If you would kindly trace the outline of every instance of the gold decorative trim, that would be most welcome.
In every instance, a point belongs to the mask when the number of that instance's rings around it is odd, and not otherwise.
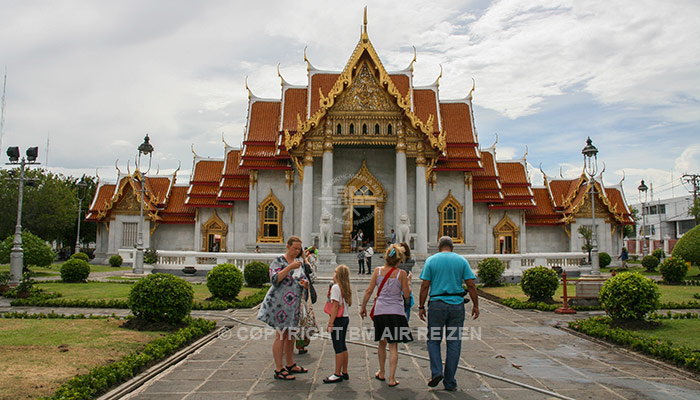
[[[289,190],[291,190],[294,183],[294,171],[290,170],[286,170],[285,173],[285,181]]]
[[[520,229],[510,218],[506,210],[502,219],[495,225],[493,229],[494,241],[494,254],[500,254],[499,242],[500,244],[499,238],[501,235],[506,236],[512,236],[513,254],[519,254],[519,241]]]
[[[464,239],[462,223],[464,208],[462,204],[452,195],[451,190],[449,190],[448,194],[444,200],[440,204],[437,208],[439,218],[438,235],[438,239],[443,236],[444,216],[445,209],[450,205],[456,209],[456,218],[457,236],[452,238],[454,243],[460,244],[464,243]]]
[[[249,173],[249,180],[250,188],[254,190],[257,185],[258,181],[258,171],[256,170],[251,170]]]
[[[213,214],[201,227],[202,239],[202,244],[201,248],[203,252],[208,252],[208,236],[211,234],[219,234],[221,237],[221,246],[219,250],[221,252],[226,252],[226,236],[228,231],[228,227],[226,223],[219,217],[215,210]]]
[[[471,191],[473,179],[472,177],[472,173],[470,172],[464,172],[464,182],[467,189]]]
[[[369,205],[374,206],[374,248],[376,252],[381,252],[385,250],[386,241],[384,226],[384,210],[387,194],[382,184],[367,168],[365,160],[364,159],[358,172],[347,182],[344,189],[343,200],[345,208],[343,216],[343,236],[341,240],[341,252],[347,253],[350,252],[350,243],[353,224],[353,206],[358,205]],[[372,195],[356,195],[357,190],[363,187],[364,185],[372,191]]]
[[[270,192],[266,198],[258,205],[259,221],[259,228],[257,234],[257,242],[266,243],[283,243],[283,218],[284,206],[274,194],[271,188]],[[277,218],[278,230],[278,236],[263,236],[265,221],[264,215],[265,209],[271,202],[277,209],[278,214]]]

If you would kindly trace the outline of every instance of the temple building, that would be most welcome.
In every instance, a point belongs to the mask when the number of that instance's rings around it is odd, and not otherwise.
[[[472,104],[474,86],[465,98],[450,100],[440,98],[439,78],[430,86],[413,85],[413,61],[402,71],[386,71],[368,36],[366,21],[359,42],[342,71],[319,70],[307,60],[307,84],[294,86],[281,78],[281,98],[273,99],[258,98],[249,90],[248,116],[242,150],[223,143],[223,158],[203,158],[194,152],[192,172],[187,185],[177,185],[177,171],[169,176],[142,176],[140,171],[120,173],[114,183],[101,182],[86,219],[97,223],[97,254],[106,257],[123,248],[132,248],[136,240],[140,201],[144,201],[144,244],[157,249],[214,252],[251,252],[258,246],[265,252],[282,252],[286,238],[294,234],[334,256],[350,252],[353,233],[361,229],[365,240],[381,253],[394,232],[397,240],[409,243],[420,259],[437,250],[438,237],[452,235],[458,254],[484,254],[580,251],[583,240],[577,232],[579,225],[591,225],[591,186],[584,174],[575,179],[545,177],[543,187],[533,187],[528,176],[526,157],[509,161],[496,160],[496,143],[485,149],[479,144]],[[595,181],[595,209],[600,251],[617,253],[622,245],[623,225],[633,223],[621,186],[605,187],[601,181]]]

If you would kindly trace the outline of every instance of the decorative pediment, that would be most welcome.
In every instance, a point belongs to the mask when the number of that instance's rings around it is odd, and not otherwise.
[[[347,112],[355,114],[376,113],[388,112],[395,113],[401,113],[401,108],[396,104],[396,99],[391,96],[386,89],[380,86],[379,82],[370,69],[367,61],[362,63],[358,73],[348,88],[341,93],[336,100],[334,105],[328,111],[329,114]]]
[[[225,235],[227,234],[228,228],[227,224],[221,219],[215,210],[213,214],[202,226],[202,233],[215,233]]]
[[[362,202],[370,200],[379,201],[386,201],[386,193],[381,183],[367,168],[365,160],[364,159],[359,170],[348,182],[345,187],[345,194],[347,203],[358,202]]]

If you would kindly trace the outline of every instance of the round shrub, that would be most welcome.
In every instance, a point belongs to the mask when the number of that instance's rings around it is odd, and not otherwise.
[[[659,263],[665,256],[664,250],[662,249],[656,249],[650,254],[655,257],[659,260]]]
[[[77,252],[71,256],[71,259],[79,259],[84,261],[89,262],[90,258],[89,257],[86,253],[81,252]]]
[[[209,290],[214,297],[222,299],[232,299],[236,297],[242,288],[243,282],[243,275],[237,267],[231,264],[219,264],[210,271],[207,275],[207,282],[206,284]]]
[[[673,257],[679,257],[686,261],[688,261],[695,265],[700,265],[700,224],[687,232],[680,238],[674,247],[672,254]]]
[[[600,268],[603,268],[608,266],[611,262],[611,257],[608,253],[604,252],[600,252],[599,255],[599,264]]]
[[[659,263],[659,259],[656,256],[652,255],[647,255],[642,259],[641,264],[645,267],[646,271],[651,272],[655,271]]]
[[[494,257],[483,259],[478,265],[478,270],[477,274],[480,281],[486,286],[499,286],[501,282],[502,275],[505,269],[503,262],[498,259]]]
[[[615,320],[639,320],[644,318],[646,314],[656,311],[660,305],[660,292],[656,283],[650,279],[638,273],[623,272],[606,281],[600,292],[600,300],[608,315]]]
[[[123,259],[120,255],[116,254],[117,255],[113,255],[109,258],[109,262],[110,266],[115,267],[120,267],[123,263]]]
[[[660,266],[659,269],[663,278],[664,282],[672,284],[680,284],[684,279],[689,268],[684,259],[676,256],[667,258]]]
[[[521,282],[521,287],[524,293],[529,296],[530,300],[535,302],[544,301],[551,301],[553,296],[558,288],[559,282],[557,274],[554,270],[541,266],[537,266],[524,271]]]
[[[23,262],[25,270],[30,266],[47,266],[52,263],[56,255],[50,246],[44,240],[25,229],[22,233]],[[10,262],[10,255],[13,244],[14,234],[7,237],[0,245],[0,264],[6,264]]]
[[[89,276],[90,270],[90,266],[87,261],[77,258],[72,258],[61,265],[60,272],[61,280],[65,282],[85,282]]]
[[[137,281],[131,288],[128,299],[128,306],[136,317],[149,322],[164,322],[176,325],[189,315],[192,307],[194,292],[191,284],[183,279],[170,274],[156,273],[147,276]]]
[[[248,286],[257,287],[262,287],[263,284],[270,282],[269,270],[269,266],[262,262],[258,261],[254,261],[244,266],[244,275],[245,281]]]

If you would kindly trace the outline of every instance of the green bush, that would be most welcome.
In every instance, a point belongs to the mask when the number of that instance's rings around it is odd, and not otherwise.
[[[110,266],[115,267],[121,267],[121,266],[123,263],[123,259],[120,255],[116,254],[114,255],[113,255],[109,258],[109,262]]]
[[[63,263],[60,269],[61,280],[65,282],[85,282],[90,274],[90,266],[87,261],[77,258],[72,258],[67,261]]]
[[[190,315],[194,296],[192,285],[183,279],[170,274],[157,273],[146,276],[135,283],[131,288],[128,299],[128,305],[135,316],[149,322],[164,322],[177,324]]]
[[[237,267],[231,264],[219,264],[210,271],[207,275],[207,287],[213,296],[220,299],[233,299],[237,296],[241,289],[243,284],[243,275]]]
[[[647,255],[642,259],[641,263],[646,269],[646,271],[650,272],[654,272],[659,264],[659,260],[656,256],[652,255]]]
[[[47,266],[52,263],[56,255],[49,245],[42,239],[25,229],[22,233],[23,261],[25,272],[29,266]],[[14,235],[9,235],[0,245],[0,264],[6,264],[10,262],[10,255],[13,244]]]
[[[686,263],[685,260],[677,256],[667,258],[660,266],[659,269],[663,278],[664,282],[671,284],[680,284],[684,280],[689,267]]]
[[[656,249],[650,254],[653,256],[658,259],[659,263],[665,256],[665,254],[663,249]]]
[[[480,281],[486,286],[500,286],[503,272],[505,271],[505,267],[503,263],[498,259],[494,257],[483,259],[478,265],[478,269],[477,274]]]
[[[156,250],[152,248],[151,248],[144,250],[144,256],[143,260],[145,264],[154,264],[156,263],[158,259],[158,255]]]
[[[608,266],[611,262],[611,257],[608,253],[604,252],[600,252],[599,255],[599,264],[600,268],[603,268]]]
[[[552,301],[552,297],[556,291],[559,284],[558,275],[554,270],[541,266],[537,266],[524,271],[520,285],[524,293],[529,296],[530,301],[534,302],[545,301]]]
[[[605,309],[607,314],[615,320],[642,320],[648,313],[656,311],[660,305],[660,292],[656,283],[650,279],[638,273],[623,272],[606,281],[600,292],[600,300]]]
[[[71,259],[79,259],[84,261],[89,262],[90,260],[89,256],[85,253],[81,252],[77,252],[71,256]]]
[[[270,282],[269,270],[269,266],[262,262],[258,261],[254,261],[244,266],[244,275],[245,281],[248,286],[255,287],[261,287],[266,283]]]
[[[687,232],[680,238],[674,247],[672,253],[672,257],[679,257],[686,261],[690,261],[693,265],[700,265],[700,224]]]

